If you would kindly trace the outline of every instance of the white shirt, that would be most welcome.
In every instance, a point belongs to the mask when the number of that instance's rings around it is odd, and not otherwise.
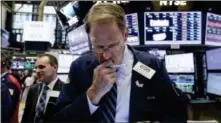
[[[133,62],[134,60],[132,52],[129,50],[127,46],[125,46],[125,49],[122,64],[126,64],[126,67],[123,67],[118,70],[117,75],[117,82],[116,80],[118,90],[117,97],[117,104],[116,113],[115,122],[128,122],[129,120],[129,106],[130,100],[131,82],[132,72]],[[88,103],[90,112],[92,114],[97,110],[98,106],[93,105],[87,96]]]
[[[51,82],[46,86],[48,86],[49,90],[48,88],[46,95],[47,93],[46,98],[46,100],[44,110],[44,114],[47,108],[46,106],[47,106],[49,100],[49,96],[48,93],[53,90],[54,87],[58,79],[57,77],[56,79]],[[38,103],[39,105],[40,98],[43,92],[43,88],[47,85],[45,84],[43,82],[43,87],[41,89],[40,95],[39,95],[36,107],[36,111],[37,111]]]
[[[35,78],[33,77],[28,77],[24,80],[26,81],[24,82],[27,87],[31,86],[31,84],[32,86],[35,80]]]

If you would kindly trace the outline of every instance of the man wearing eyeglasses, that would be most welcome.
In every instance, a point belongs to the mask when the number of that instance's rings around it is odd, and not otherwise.
[[[88,13],[85,20],[86,30],[93,46],[93,53],[89,53],[84,55],[72,63],[69,75],[70,82],[64,86],[57,103],[56,108],[57,112],[53,118],[53,122],[126,122],[149,121],[153,122],[157,121],[162,122],[186,122],[187,116],[186,105],[182,93],[173,86],[163,65],[163,63],[147,53],[137,51],[124,43],[127,41],[128,33],[128,27],[126,27],[125,18],[125,14],[122,8],[117,5],[109,3],[102,3],[92,7]]]

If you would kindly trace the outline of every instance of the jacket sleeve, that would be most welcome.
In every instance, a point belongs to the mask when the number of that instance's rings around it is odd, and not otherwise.
[[[91,122],[92,120],[90,113],[88,104],[87,99],[86,92],[81,92],[83,91],[78,88],[80,88],[79,84],[80,82],[78,78],[81,77],[83,77],[83,73],[79,71],[81,71],[79,67],[81,65],[77,64],[80,63],[76,61],[72,63],[69,74],[69,82],[68,84],[64,84],[61,92],[56,104],[55,108],[56,112],[52,119],[50,120],[53,122]]]
[[[165,68],[163,63],[161,62],[158,63],[160,70],[160,78],[164,80],[161,81],[164,82],[163,98],[164,104],[164,111],[163,122],[176,122],[183,123],[187,122],[188,117],[187,108],[188,99],[187,98],[182,92],[182,91],[177,88],[176,88],[175,84],[171,81],[167,72]]]

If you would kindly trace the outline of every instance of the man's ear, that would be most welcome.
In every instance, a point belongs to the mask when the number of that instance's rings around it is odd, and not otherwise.
[[[127,41],[129,29],[127,25],[125,29],[123,36],[124,34],[124,41],[126,42]]]
[[[53,65],[54,69],[57,70],[58,70],[58,66],[57,65]]]

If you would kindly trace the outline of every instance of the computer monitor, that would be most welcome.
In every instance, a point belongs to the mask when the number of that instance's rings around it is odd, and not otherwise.
[[[153,50],[149,50],[148,52],[153,55],[157,57],[157,58],[162,60],[163,59],[165,58],[166,52],[165,50],[151,49]]]
[[[79,9],[79,1],[72,1],[74,2],[69,2],[60,7],[59,8],[56,12],[57,12],[57,15],[59,20],[61,24],[64,29],[68,29],[68,30],[72,27],[78,24],[79,20],[78,16],[76,15],[78,14],[76,14]]]
[[[83,25],[75,29],[68,33],[67,37],[69,42],[69,46],[71,54],[81,54],[85,52],[90,50],[90,46],[88,45],[90,45],[88,36],[85,29],[85,25]]]
[[[69,72],[72,62],[76,60],[79,56],[80,55],[76,55],[64,54],[59,54],[58,59],[58,69],[57,73],[69,73]]]
[[[152,44],[156,45],[157,44],[161,45],[164,44],[201,44],[201,28],[202,30],[201,24],[202,20],[202,16],[201,12],[145,12],[144,15],[144,26],[145,44],[151,45]]]
[[[137,13],[132,13],[134,14],[127,14],[126,17],[126,23],[129,29],[127,42],[126,43],[130,45],[140,45],[139,34],[139,28],[138,21],[138,17]]]
[[[28,69],[33,70],[35,67],[35,62],[27,61],[25,62],[24,63],[24,69]]]
[[[194,57],[193,53],[184,53],[186,54],[181,54],[167,55],[165,56],[165,60],[166,68],[169,73],[194,73]]]
[[[12,61],[11,68],[12,69],[24,69],[24,61]]]
[[[208,73],[207,82],[207,93],[216,95],[221,96],[221,73]]]
[[[170,74],[169,76],[172,82],[173,81],[175,84],[176,82],[177,88],[178,88],[184,92],[185,93],[193,93],[194,91],[193,92],[194,80],[194,75],[186,75],[182,74],[176,75],[172,75]]]
[[[5,48],[9,47],[9,43],[10,45],[9,40],[9,32],[3,29],[1,29],[1,47]]]
[[[219,49],[214,49],[206,51],[206,56],[207,70],[221,70],[221,48],[217,48]]]
[[[206,32],[205,37],[205,43],[206,45],[221,46],[221,15],[211,13],[207,13],[206,29],[205,34]]]

